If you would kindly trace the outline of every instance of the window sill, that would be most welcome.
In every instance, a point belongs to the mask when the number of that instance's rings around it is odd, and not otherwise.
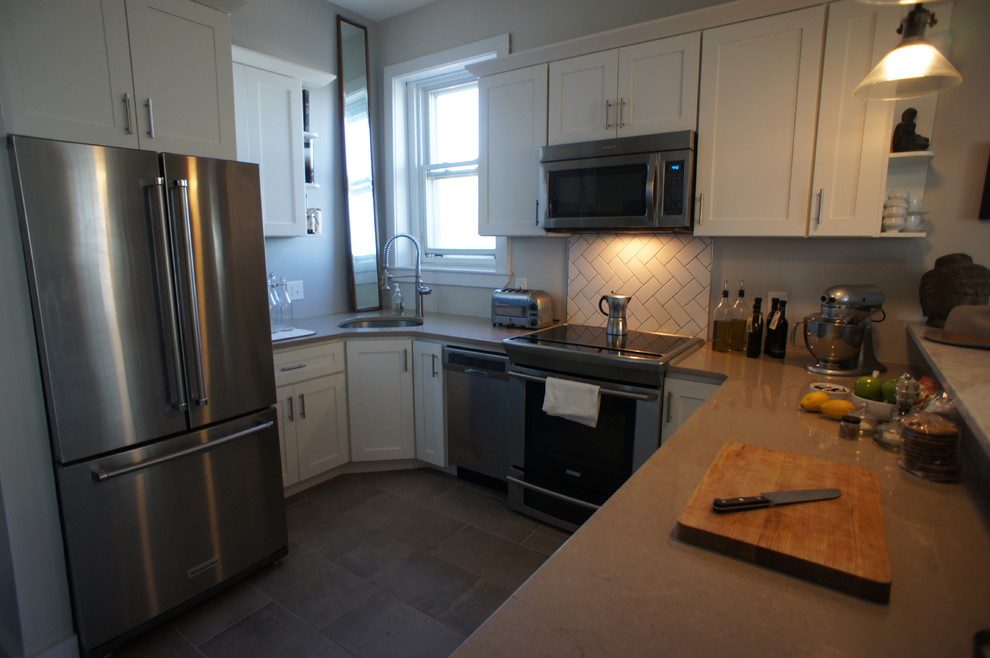
[[[440,285],[460,287],[493,288],[498,288],[506,286],[511,275],[503,272],[485,271],[467,268],[432,268],[424,265],[422,272],[424,282],[428,285]],[[415,269],[411,267],[394,267],[389,268],[395,276],[405,276],[414,275]]]

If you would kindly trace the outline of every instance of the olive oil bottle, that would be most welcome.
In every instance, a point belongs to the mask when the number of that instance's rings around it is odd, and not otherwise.
[[[713,322],[712,337],[713,345],[712,350],[720,352],[727,352],[730,348],[730,333],[731,307],[728,300],[728,281],[724,280],[721,299],[713,314]]]

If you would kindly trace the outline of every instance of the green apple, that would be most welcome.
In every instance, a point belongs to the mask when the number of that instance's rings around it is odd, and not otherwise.
[[[854,386],[854,393],[859,397],[870,400],[879,401],[883,398],[882,389],[883,382],[875,377],[869,376],[862,376],[857,379]]]
[[[897,384],[898,379],[894,378],[883,381],[881,388],[883,401],[892,404],[896,404]]]

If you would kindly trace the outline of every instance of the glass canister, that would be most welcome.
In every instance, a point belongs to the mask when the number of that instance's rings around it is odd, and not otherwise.
[[[905,470],[921,478],[937,482],[958,482],[961,476],[961,470],[958,457],[960,429],[955,422],[939,414],[923,412],[919,412],[901,419],[901,430],[902,442],[899,463]]]

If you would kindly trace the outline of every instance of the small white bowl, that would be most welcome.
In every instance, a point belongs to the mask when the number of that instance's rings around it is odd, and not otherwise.
[[[815,382],[809,385],[809,392],[824,392],[832,399],[848,399],[850,394],[849,388],[839,385],[826,382]]]
[[[908,203],[907,199],[901,198],[890,198],[885,202],[884,207],[887,208],[894,208],[894,207],[907,209]]]
[[[880,401],[869,400],[852,394],[850,400],[858,408],[865,403],[869,411],[878,418],[878,422],[889,422],[897,408],[896,405]]]
[[[908,199],[909,195],[908,191],[893,190],[895,191],[889,191],[887,195],[888,199]]]

